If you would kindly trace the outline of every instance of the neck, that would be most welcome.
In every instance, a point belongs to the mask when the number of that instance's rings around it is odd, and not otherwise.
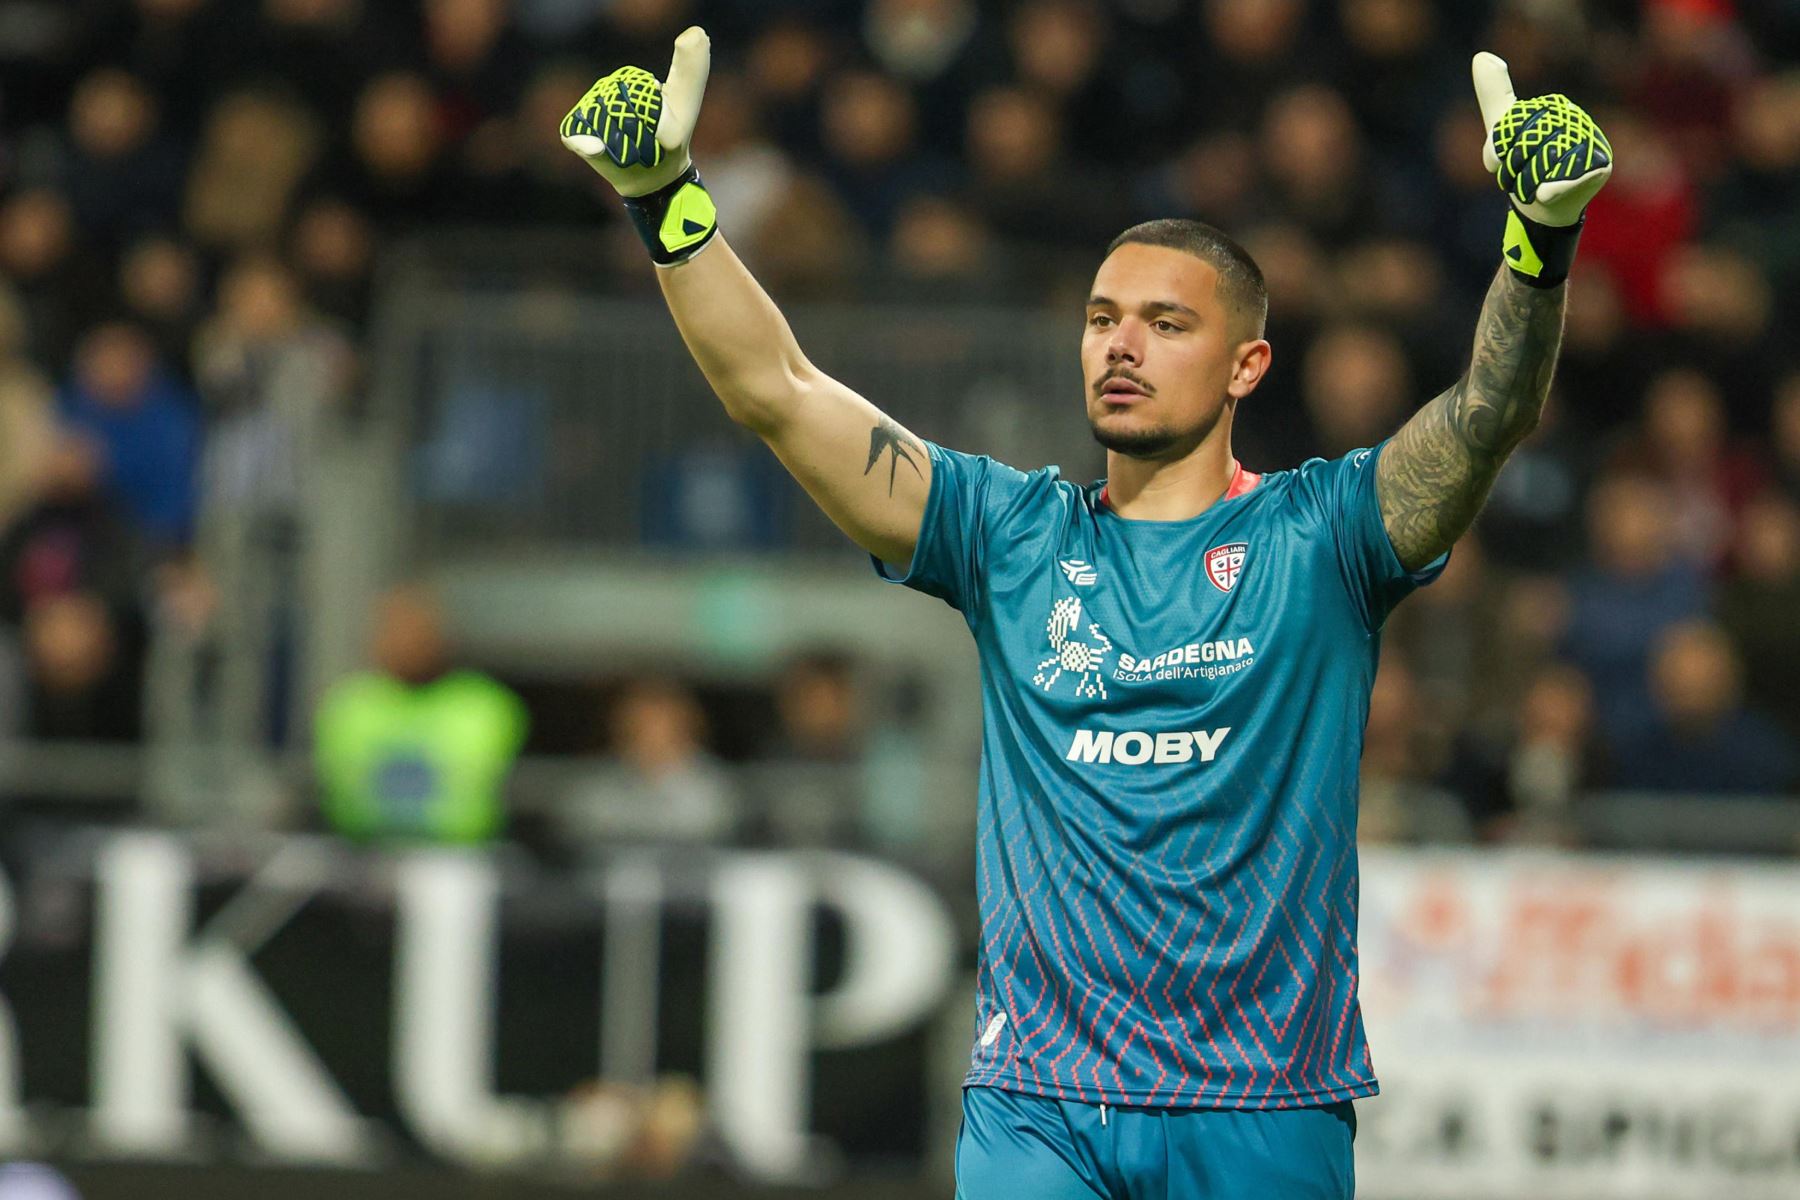
[[[1131,520],[1176,521],[1194,518],[1222,499],[1237,479],[1238,465],[1230,450],[1230,422],[1221,419],[1204,440],[1181,457],[1164,460],[1135,459],[1109,450],[1105,501],[1114,512]]]

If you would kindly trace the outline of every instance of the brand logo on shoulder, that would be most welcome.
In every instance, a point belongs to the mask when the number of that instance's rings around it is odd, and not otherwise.
[[[1247,542],[1235,542],[1214,547],[1204,554],[1204,570],[1209,581],[1222,592],[1230,592],[1235,586],[1241,574],[1247,552]]]
[[[1059,567],[1072,584],[1079,586],[1089,586],[1097,583],[1097,572],[1091,564],[1081,560],[1059,560]]]

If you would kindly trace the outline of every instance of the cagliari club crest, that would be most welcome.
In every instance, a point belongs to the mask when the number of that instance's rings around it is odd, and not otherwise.
[[[1223,592],[1229,592],[1235,587],[1242,570],[1247,550],[1247,542],[1234,542],[1215,547],[1207,551],[1204,557],[1204,566],[1207,577],[1213,585]]]

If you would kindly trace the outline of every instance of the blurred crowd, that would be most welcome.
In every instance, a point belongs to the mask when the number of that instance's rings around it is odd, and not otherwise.
[[[1611,136],[1620,166],[1588,218],[1554,402],[1447,575],[1395,618],[1369,730],[1367,827],[1373,837],[1566,837],[1569,800],[1593,788],[1785,794],[1800,765],[1800,129],[1800,8],[1736,0],[1007,0],[0,0],[0,736],[131,741],[142,736],[144,663],[157,630],[202,641],[241,589],[232,571],[291,542],[309,447],[356,403],[379,253],[402,238],[477,227],[582,228],[612,266],[589,286],[645,291],[652,277],[608,190],[556,140],[558,121],[597,75],[628,62],[663,69],[674,34],[698,20],[714,34],[715,71],[694,148],[729,235],[779,297],[969,299],[1077,310],[1101,247],[1125,225],[1154,215],[1196,215],[1240,236],[1269,275],[1277,368],[1240,419],[1241,458],[1266,470],[1376,442],[1463,369],[1478,301],[1496,266],[1505,204],[1484,169],[1467,62],[1478,47],[1507,57],[1520,94],[1564,91],[1588,106]],[[738,829],[692,694],[662,679],[624,690],[615,724],[618,759],[650,780],[656,816],[695,837]],[[511,706],[488,695],[497,753],[520,740]]]

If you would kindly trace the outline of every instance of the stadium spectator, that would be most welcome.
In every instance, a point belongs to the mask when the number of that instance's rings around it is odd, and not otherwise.
[[[1565,655],[1588,675],[1594,686],[1601,731],[1615,745],[1634,741],[1654,719],[1647,669],[1651,647],[1669,627],[1703,616],[1709,599],[1702,569],[1679,555],[1672,498],[1666,488],[1648,476],[1613,475],[1598,483],[1588,504],[1589,559],[1569,578],[1569,612],[1562,642]]]
[[[74,219],[65,195],[50,188],[30,188],[13,193],[0,208],[0,274],[12,285],[25,309],[27,336],[25,346],[39,368],[54,374],[66,363],[85,322],[105,301],[99,282],[106,277],[89,249],[77,243]]]
[[[106,485],[149,545],[160,553],[184,546],[192,535],[196,503],[196,474],[202,441],[197,398],[157,358],[154,344],[143,328],[127,322],[108,322],[87,332],[78,348],[73,371],[60,396],[61,416],[71,429],[90,437],[103,453]]]
[[[242,91],[226,95],[212,108],[190,170],[183,214],[185,230],[201,245],[217,253],[241,252],[269,245],[277,238],[291,206],[295,192],[320,157],[322,132],[308,113],[284,98],[262,91]]]
[[[340,322],[348,329],[361,329],[368,316],[377,237],[369,221],[352,207],[331,197],[322,197],[309,203],[295,220],[289,257],[306,294],[322,315]]]
[[[14,515],[30,500],[39,463],[50,447],[53,435],[53,393],[48,381],[25,354],[26,324],[25,312],[10,289],[0,282],[0,534],[5,531]]]
[[[1790,498],[1800,502],[1800,370],[1789,372],[1776,389],[1770,423],[1776,482]]]
[[[140,735],[143,650],[141,630],[123,628],[116,614],[99,595],[83,591],[66,591],[33,602],[24,612],[23,635],[28,683],[25,733],[37,741],[136,741]]]
[[[742,826],[739,799],[721,765],[706,746],[706,718],[698,702],[687,688],[673,681],[646,677],[627,683],[608,713],[611,759],[563,797],[553,821],[566,842],[590,850],[617,841],[660,841],[725,844],[737,836]]]
[[[1758,457],[1730,443],[1723,395],[1708,374],[1694,368],[1674,368],[1654,376],[1645,395],[1643,418],[1634,438],[1621,447],[1611,465],[1613,470],[1641,473],[1658,479],[1668,491],[1672,507],[1672,535],[1680,555],[1712,571],[1721,567],[1731,552],[1738,513],[1765,484],[1767,478]]]
[[[1563,664],[1547,664],[1527,683],[1501,736],[1477,730],[1464,737],[1444,782],[1463,798],[1481,840],[1533,844],[1569,845],[1577,839],[1572,816],[1581,795],[1607,782],[1606,754],[1596,735],[1593,689],[1580,671]]]
[[[1361,768],[1361,782],[1357,824],[1357,839],[1374,843],[1466,841],[1471,832],[1458,800],[1432,783],[1441,766],[1443,723],[1433,727],[1430,713],[1421,702],[1413,673],[1403,660],[1395,655],[1382,661],[1370,698]]]
[[[1342,94],[1323,84],[1305,84],[1276,96],[1265,112],[1257,141],[1274,208],[1288,219],[1296,221],[1327,245],[1343,246],[1384,227],[1381,208],[1369,172],[1364,170],[1362,136]]]
[[[875,801],[867,794],[867,731],[862,702],[855,685],[852,660],[833,652],[811,652],[787,663],[776,686],[775,707],[780,726],[764,750],[758,776],[764,818],[776,844],[849,845],[857,842],[864,808]]]
[[[142,581],[142,550],[130,525],[102,486],[103,459],[97,447],[84,437],[64,432],[56,434],[35,465],[29,502],[0,537],[0,623],[18,629],[30,609],[56,597],[77,593],[99,596],[121,618],[138,611]]]
[[[194,338],[195,371],[211,424],[204,458],[205,504],[208,523],[296,519],[327,424],[349,385],[354,365],[353,351],[342,333],[308,309],[292,272],[277,259],[253,255],[233,265],[218,284],[218,307]]]
[[[1408,410],[1429,397],[1417,395],[1404,351],[1395,336],[1369,325],[1339,324],[1323,329],[1307,349],[1302,369],[1305,406],[1319,454],[1335,458],[1355,448],[1374,445],[1390,435]]]
[[[185,166],[178,148],[160,134],[158,102],[141,81],[117,68],[100,68],[84,78],[75,91],[69,113],[68,136],[59,173],[77,223],[87,235],[114,249],[135,237],[166,228],[175,219]]]
[[[185,244],[165,236],[153,236],[136,242],[121,256],[118,275],[118,293],[126,314],[152,337],[159,359],[188,381],[188,359],[195,325],[199,318],[202,299],[202,266],[196,253]]]
[[[1743,654],[1746,696],[1752,705],[1781,720],[1790,733],[1800,737],[1800,637],[1796,637],[1796,623],[1800,621],[1800,504],[1773,491],[1752,504],[1743,515],[1736,556],[1738,574],[1724,585],[1719,604],[1720,621]]]
[[[502,684],[477,671],[453,668],[442,615],[432,595],[411,585],[390,591],[380,602],[372,648],[373,668],[338,681],[321,701],[315,724],[315,758],[324,816],[335,831],[356,841],[404,840],[458,844],[483,843],[499,835],[506,823],[505,783],[526,736],[527,719],[522,702]]]
[[[1618,787],[1692,794],[1725,793],[1779,794],[1793,787],[1800,760],[1794,741],[1765,715],[1746,708],[1742,701],[1742,661],[1727,635],[1709,622],[1688,622],[1668,628],[1655,640],[1651,668],[1657,718],[1635,735],[1620,740],[1614,777]]]

